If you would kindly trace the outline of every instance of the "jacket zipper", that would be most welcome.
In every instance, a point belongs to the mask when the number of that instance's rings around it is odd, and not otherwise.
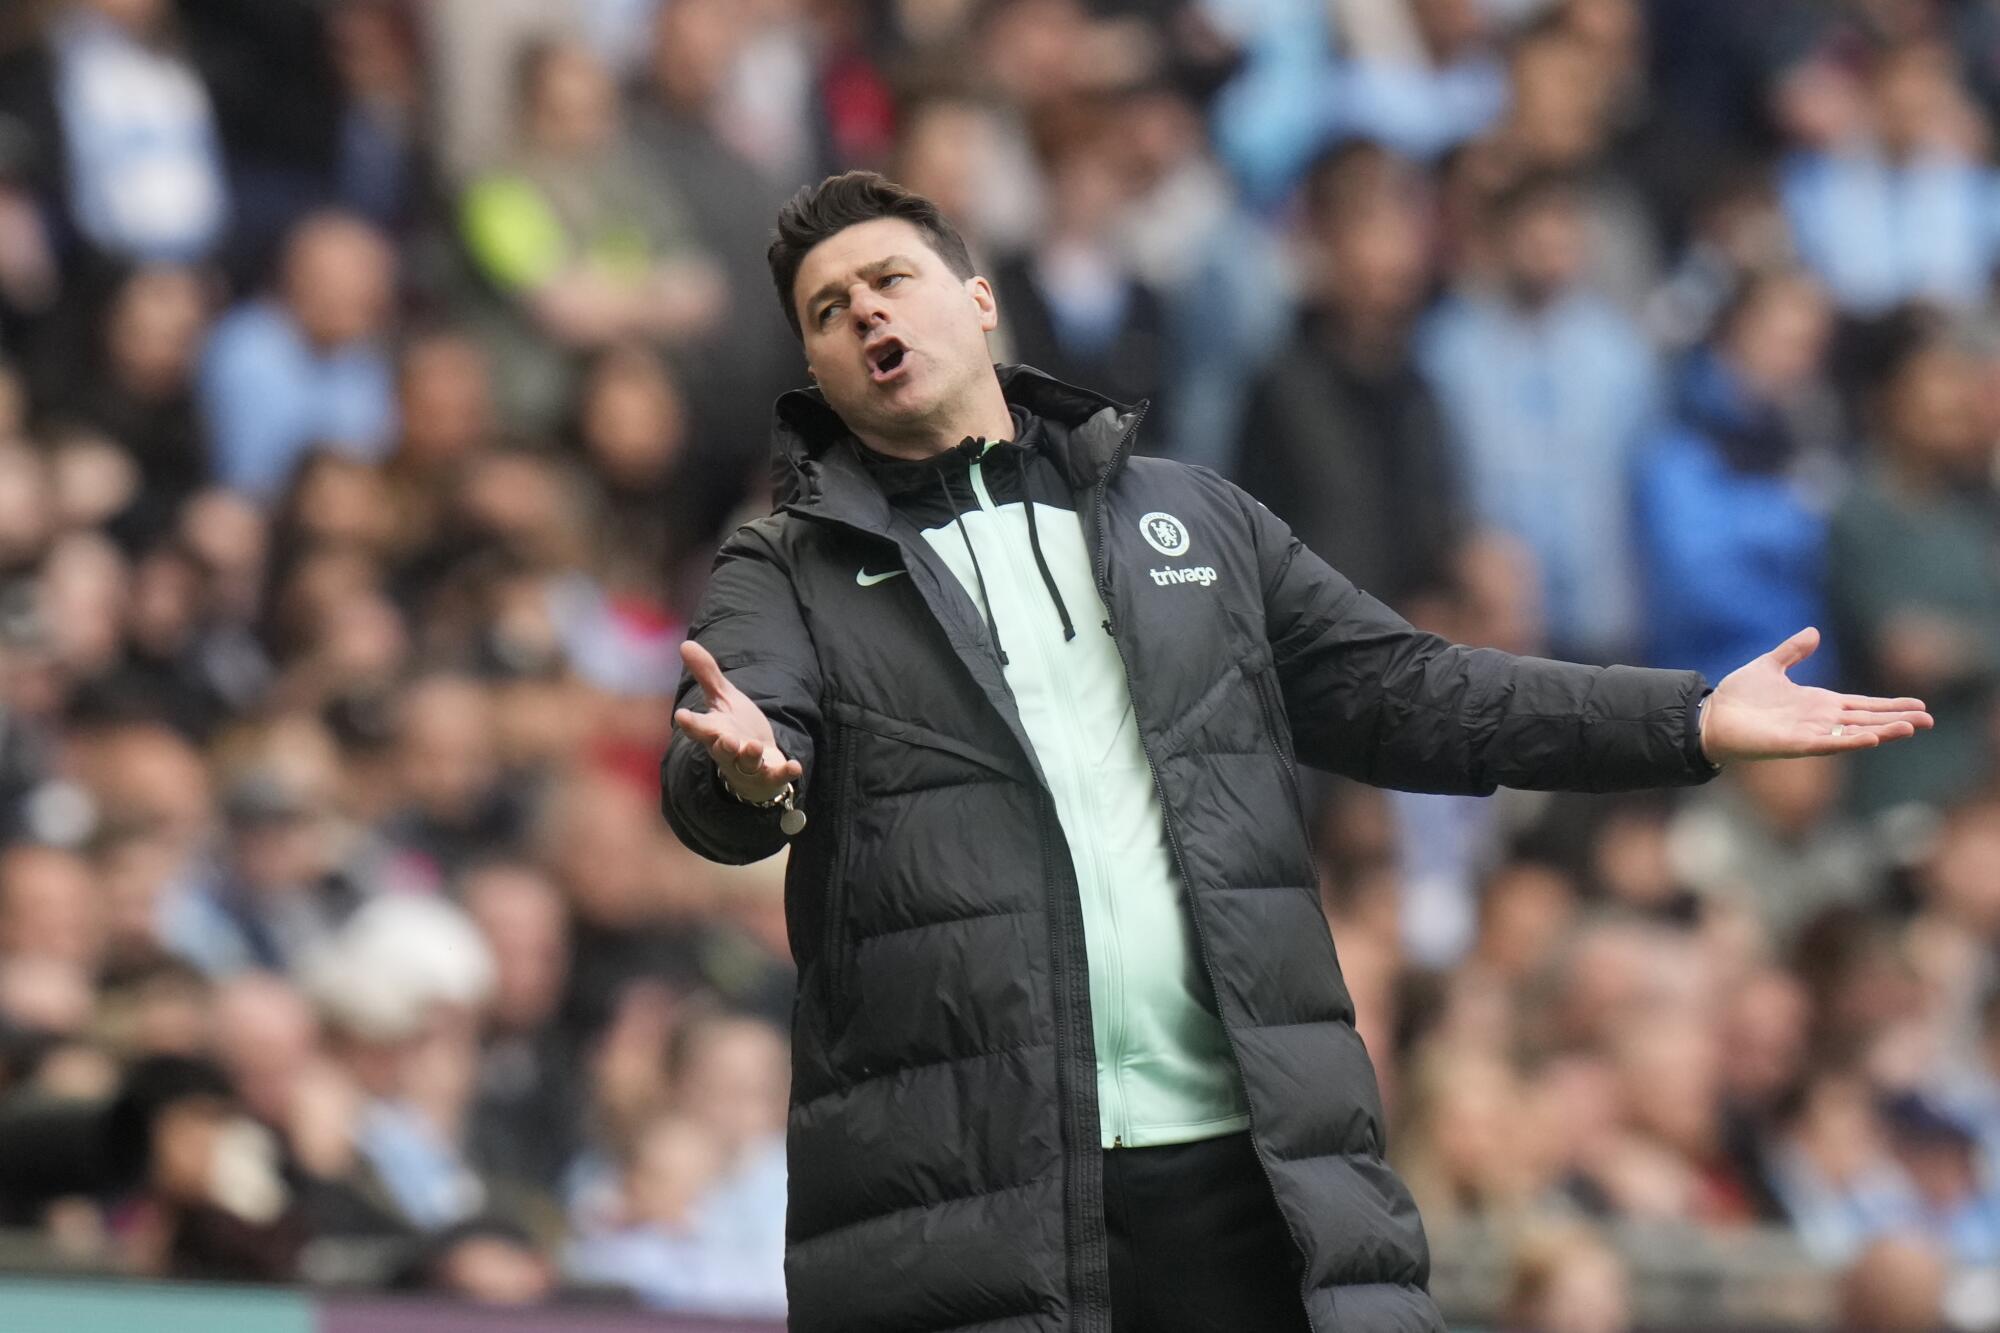
[[[846,812],[850,809],[849,779],[851,746],[844,724],[835,722],[828,733],[833,745],[834,810],[841,812],[834,831],[835,839],[827,896],[823,906],[822,972],[824,977],[831,1040],[845,1023],[841,1012],[844,999],[844,923],[849,851],[852,839]]]
[[[1114,1146],[1122,1146],[1123,1130],[1129,1126],[1128,1104],[1124,1095],[1122,1073],[1127,1027],[1124,1009],[1124,966],[1120,944],[1116,895],[1107,891],[1108,871],[1103,860],[1103,850],[1100,844],[1092,848],[1092,864],[1095,874],[1095,889],[1109,923],[1107,946],[1110,980],[1105,989],[1109,1012],[1105,1017],[1108,1050],[1097,1053],[1111,1071],[1110,1085],[1115,1105],[1107,1107],[1100,1096],[1100,1116],[1108,1121],[1114,1135]],[[1067,727],[1074,732],[1079,726],[1075,698],[1061,664],[1049,662],[1039,626],[1031,633],[1031,648],[1041,660],[1064,710]],[[982,462],[975,460],[968,471],[975,500],[990,517],[998,514],[983,476]],[[1079,773],[1078,789],[1092,802],[1083,815],[1093,824],[1101,822],[1101,812],[1095,800],[1095,785],[1086,773]],[[1012,579],[1014,571],[1010,568],[1000,576]],[[1041,590],[1036,588],[1028,597],[1039,598]],[[1068,757],[1073,769],[1077,763],[1074,753]],[[1022,595],[1018,584],[1013,584],[1016,595]],[[1024,493],[1022,504],[1032,503]]]
[[[1221,1006],[1200,911],[1191,899],[1194,891],[1176,826],[1144,726],[1139,724],[1138,696],[1127,656],[1115,630],[1117,614],[1109,585],[1106,497],[1110,480],[1116,472],[1149,405],[1142,403],[1121,437],[1108,464],[1097,484],[1094,500],[1095,522],[1098,538],[1098,589],[1111,618],[1105,624],[1114,641],[1134,708],[1136,730],[1160,803],[1168,842],[1185,890],[1190,896],[1190,915],[1194,923],[1204,974],[1217,1001],[1219,1018]],[[1250,1105],[1241,1059],[1230,1025],[1223,1019],[1222,1025],[1240,1086],[1244,1086],[1253,1149],[1271,1193],[1274,1208],[1277,1204],[1275,1179],[1256,1131],[1254,1107]],[[1298,1290],[1309,1328],[1318,1333],[1307,1298],[1306,1274],[1302,1271]],[[1280,1216],[1302,1261],[1308,1256],[1291,1221],[1280,1208]]]

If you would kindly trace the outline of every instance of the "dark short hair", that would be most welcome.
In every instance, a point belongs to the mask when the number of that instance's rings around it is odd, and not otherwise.
[[[804,336],[793,294],[794,282],[807,254],[817,245],[849,227],[880,218],[899,218],[915,226],[951,272],[963,280],[974,276],[974,267],[962,237],[936,204],[872,171],[855,170],[827,177],[819,183],[801,188],[780,210],[774,235],[767,256],[777,294],[794,334]]]

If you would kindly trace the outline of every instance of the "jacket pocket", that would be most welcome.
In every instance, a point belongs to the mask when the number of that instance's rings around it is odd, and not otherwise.
[[[1266,662],[1250,672],[1250,679],[1257,698],[1268,738],[1280,763],[1296,820],[1306,865],[1317,879],[1317,859],[1313,849],[1309,821],[1302,786],[1297,770],[1274,669]]]

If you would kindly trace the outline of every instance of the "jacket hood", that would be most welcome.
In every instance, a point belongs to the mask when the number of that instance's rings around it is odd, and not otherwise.
[[[851,433],[816,386],[789,390],[775,401],[772,434],[772,488],[775,504],[783,506],[814,506],[849,498],[872,512],[878,507],[852,492],[856,485],[881,496],[854,452]],[[1023,408],[1050,426],[1053,451],[1073,486],[1091,485],[1112,461],[1120,438],[1140,407],[1119,402],[1097,392],[1066,383],[1027,365],[994,365],[1007,403]]]

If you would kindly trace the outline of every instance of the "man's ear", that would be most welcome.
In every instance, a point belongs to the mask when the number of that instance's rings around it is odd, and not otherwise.
[[[980,312],[980,324],[982,331],[990,333],[997,329],[999,321],[997,302],[991,283],[983,276],[976,275],[965,280],[964,287]]]

